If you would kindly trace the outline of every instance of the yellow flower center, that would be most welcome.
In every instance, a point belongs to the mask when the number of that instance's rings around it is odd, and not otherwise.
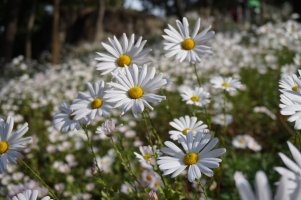
[[[188,131],[192,131],[191,130],[190,128],[186,128],[181,132],[185,135],[187,135]]]
[[[226,82],[225,81],[222,85],[222,86],[228,88],[226,87],[230,87],[230,84]]]
[[[0,141],[0,155],[6,153],[8,151],[9,147],[9,145],[7,141]]]
[[[199,159],[199,155],[197,153],[191,152],[189,153],[188,153],[184,156],[183,161],[185,165],[192,165],[197,163]]]
[[[184,50],[190,50],[194,48],[195,46],[195,42],[192,38],[188,38],[186,39],[183,41],[182,41],[181,45]]]
[[[129,91],[128,89],[128,94],[131,99],[137,99],[143,96],[144,92],[142,88],[138,86],[136,86],[132,87]]]
[[[121,55],[117,60],[117,62],[116,60],[118,66],[121,67],[125,67],[125,65],[130,65],[131,63],[131,57],[125,54],[123,55]]]
[[[294,85],[292,88],[293,91],[297,92],[299,90],[299,86],[298,85]]]
[[[103,103],[103,100],[99,98],[95,98],[91,103],[92,110],[93,109],[97,109],[101,107]]]
[[[154,185],[156,187],[154,188],[159,188],[161,184],[160,181],[156,181]]]
[[[147,181],[151,181],[152,180],[152,176],[148,175],[147,174],[146,179]]]
[[[241,144],[245,144],[245,140],[244,139],[240,139],[239,142]]]
[[[146,154],[143,156],[144,160],[148,160],[152,157],[151,156],[150,154]]]
[[[194,102],[198,102],[200,100],[199,96],[192,96],[190,99]]]

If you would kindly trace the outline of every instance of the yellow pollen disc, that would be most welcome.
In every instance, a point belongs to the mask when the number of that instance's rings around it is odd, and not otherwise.
[[[161,183],[160,185],[160,181],[156,181],[155,184],[156,189],[157,188],[160,187]]]
[[[240,139],[239,142],[241,144],[245,144],[245,141],[242,139]]]
[[[150,154],[146,154],[143,156],[144,160],[148,160],[152,157],[151,156]]]
[[[152,176],[148,175],[147,174],[146,179],[147,181],[151,181],[152,180]]]
[[[194,102],[198,102],[200,100],[199,96],[192,96],[190,99]]]
[[[128,89],[128,94],[131,99],[137,99],[143,96],[144,92],[142,88],[138,86],[136,86],[132,87],[129,91]]]
[[[187,135],[188,131],[192,130],[190,128],[186,128],[181,132],[185,135]]]
[[[193,39],[192,38],[188,38],[184,40],[181,44],[182,48],[185,50],[191,50],[195,47],[195,43]]]
[[[121,67],[125,67],[125,65],[130,65],[131,63],[131,57],[125,54],[123,55],[121,55],[117,60],[117,62],[116,60],[118,66]]]
[[[103,100],[99,98],[95,98],[91,103],[92,110],[93,109],[97,109],[101,107],[103,103]]]
[[[188,153],[184,156],[183,161],[185,165],[192,165],[197,163],[199,159],[199,155],[197,153],[191,152],[189,153]]]
[[[9,145],[7,141],[0,141],[0,155],[6,153],[8,151],[9,147]]]
[[[230,87],[230,84],[226,82],[225,82],[221,85],[224,87]]]
[[[293,91],[297,92],[299,90],[299,86],[298,85],[294,85],[292,88]]]

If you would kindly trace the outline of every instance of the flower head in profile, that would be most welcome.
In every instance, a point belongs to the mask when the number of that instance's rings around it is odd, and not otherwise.
[[[6,122],[4,122],[1,118],[0,123],[0,174],[6,172],[9,164],[16,164],[18,158],[22,157],[22,156],[19,151],[26,149],[26,145],[31,142],[31,137],[23,137],[24,135],[28,130],[28,124],[26,123],[20,127],[20,128],[15,131],[13,131],[14,121],[13,117],[8,116]]]
[[[241,89],[242,85],[240,81],[237,79],[231,77],[225,78],[219,76],[217,77],[213,77],[215,78],[211,79],[211,83],[212,83],[214,88],[218,89],[222,89],[228,92],[232,92],[238,90],[236,89]]]
[[[87,119],[89,122],[93,120],[98,116],[108,116],[110,111],[112,107],[104,98],[105,90],[107,89],[105,85],[104,81],[100,81],[93,84],[89,83],[87,84],[88,88],[88,92],[80,92],[78,96],[73,102],[71,106],[71,108],[73,111],[72,115],[74,115],[74,119],[77,120]]]
[[[200,87],[196,87],[194,90],[188,87],[184,87],[180,89],[182,100],[186,102],[187,104],[191,104],[202,107],[209,103],[210,102],[209,97],[210,99],[210,94],[204,90],[204,89]]]
[[[201,121],[197,121],[197,118],[195,117],[191,117],[186,115],[186,116],[174,119],[174,120],[169,123],[172,127],[176,129],[177,130],[173,130],[169,131],[169,132],[171,139],[176,140],[182,135],[186,137],[186,136],[188,132],[192,132],[193,134],[193,135],[197,132],[209,132],[208,128],[207,130],[207,125],[205,124]]]
[[[113,135],[114,131],[116,131],[115,122],[114,120],[107,120],[101,125],[103,126],[98,127],[96,131],[97,134],[100,134],[105,136],[110,137]]]
[[[145,65],[140,68],[136,65],[134,65],[130,68],[126,68],[124,73],[117,74],[113,75],[116,82],[108,83],[111,87],[106,93],[105,97],[107,101],[115,105],[115,107],[122,107],[122,115],[132,109],[134,116],[144,111],[145,107],[151,110],[154,108],[149,103],[157,103],[165,100],[165,96],[156,95],[155,92],[160,89],[167,84],[167,80],[163,78],[163,74],[156,75],[156,70],[152,67],[150,68]]]
[[[38,194],[39,196],[39,191],[37,190],[27,190],[23,192],[18,194],[11,199],[13,200],[37,200]],[[46,196],[41,199],[42,200],[53,200],[48,196]]]
[[[80,125],[79,121],[75,120],[73,115],[72,114],[73,111],[70,109],[70,105],[66,102],[63,102],[60,106],[60,113],[55,114],[53,120],[54,127],[63,132],[67,132],[81,129],[81,125]]]
[[[171,26],[172,25],[168,25],[168,29],[164,29],[165,35],[163,35],[164,40],[164,50],[167,50],[166,57],[171,57],[175,56],[177,60],[183,61],[185,60],[192,63],[196,63],[201,61],[200,56],[204,54],[208,54],[212,53],[211,48],[205,44],[216,34],[212,31],[208,31],[211,29],[211,25],[200,33],[199,32],[201,21],[199,17],[192,32],[190,32],[189,24],[187,19],[188,18],[184,17],[182,22],[178,20],[176,22],[178,30]]]
[[[139,149],[141,154],[134,152],[134,153],[136,157],[139,161],[142,167],[146,168],[147,169],[152,169],[155,164],[156,160],[155,157],[158,155],[160,155],[160,152],[158,151],[156,146],[140,146]]]
[[[209,177],[213,177],[213,171],[210,169],[218,168],[219,164],[222,160],[218,157],[226,152],[226,149],[222,148],[212,150],[216,145],[218,143],[218,139],[216,138],[211,139],[211,134],[198,132],[194,138],[192,133],[188,132],[186,137],[181,135],[178,141],[181,145],[184,150],[180,148],[175,144],[173,142],[167,141],[164,144],[168,147],[164,147],[160,150],[167,156],[160,156],[157,162],[161,171],[163,171],[163,175],[167,175],[172,174],[173,178],[177,176],[187,168],[188,168],[188,181],[192,182],[202,177],[202,173]]]
[[[124,33],[120,41],[114,36],[113,39],[108,38],[109,44],[103,42],[102,45],[108,53],[96,53],[99,55],[95,59],[101,62],[97,64],[97,70],[103,71],[102,74],[107,74],[111,72],[123,72],[125,68],[130,67],[134,64],[138,65],[142,65],[147,63],[150,61],[148,56],[151,49],[147,49],[143,50],[145,43],[146,45],[146,40],[142,40],[141,36],[135,43],[135,36],[136,35],[132,34],[129,40]]]

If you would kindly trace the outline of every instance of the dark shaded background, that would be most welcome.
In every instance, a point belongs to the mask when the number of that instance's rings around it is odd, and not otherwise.
[[[123,32],[140,34],[147,38],[151,38],[153,34],[158,34],[165,25],[165,21],[161,17],[175,16],[181,19],[186,13],[194,11],[202,15],[213,16],[217,14],[224,16],[228,16],[232,19],[234,23],[242,23],[246,21],[250,21],[254,23],[263,23],[270,19],[264,18],[265,8],[268,5],[279,9],[285,3],[291,3],[293,11],[300,14],[301,10],[300,0],[291,0],[287,1],[277,0],[169,0],[164,1],[160,0],[140,0],[142,7],[142,11],[132,10],[125,8],[125,4],[130,5],[132,0],[117,0],[2,0],[0,4],[0,40],[1,44],[0,57],[0,65],[4,69],[5,63],[10,62],[12,58],[18,55],[25,55],[27,60],[35,59],[39,59],[45,52],[49,54],[49,59],[53,64],[57,64],[61,61],[62,53],[66,46],[78,46],[85,42],[91,43],[100,41],[106,34],[111,33],[120,36]],[[152,14],[155,9],[161,13],[161,16],[155,16]],[[222,20],[218,21],[222,24]]]

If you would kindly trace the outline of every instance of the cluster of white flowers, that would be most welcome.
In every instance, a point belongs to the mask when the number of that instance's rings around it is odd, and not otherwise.
[[[217,34],[215,42],[211,44],[210,41],[215,35],[210,26],[200,32],[201,20],[197,19],[195,26],[191,31],[187,18],[176,21],[177,29],[170,25],[164,31],[164,48],[167,58],[162,57],[160,51],[155,51],[153,58],[150,54],[151,49],[145,47],[147,41],[139,37],[136,41],[134,33],[129,37],[124,33],[119,40],[114,36],[101,44],[106,52],[99,52],[94,60],[87,63],[77,60],[61,65],[61,69],[50,69],[36,74],[31,78],[27,75],[8,81],[0,90],[0,106],[2,111],[14,115],[5,121],[0,118],[0,170],[1,184],[16,187],[10,182],[29,178],[16,172],[13,179],[4,173],[21,158],[21,151],[28,151],[30,142],[33,149],[35,142],[35,134],[31,137],[23,137],[28,130],[27,123],[13,131],[14,121],[23,122],[24,118],[16,113],[26,106],[26,100],[30,100],[30,109],[45,108],[52,105],[60,105],[52,110],[53,122],[46,121],[48,146],[44,150],[51,156],[61,152],[64,156],[51,162],[50,166],[57,172],[66,175],[67,183],[74,183],[75,178],[70,172],[79,165],[79,161],[70,151],[85,148],[83,140],[112,139],[113,142],[118,142],[118,138],[114,137],[116,132],[122,133],[139,148],[140,153],[134,153],[143,168],[139,182],[142,186],[151,188],[150,196],[157,196],[154,192],[164,185],[158,169],[165,175],[177,176],[186,172],[189,182],[199,181],[203,174],[211,178],[214,174],[214,169],[219,167],[222,161],[221,157],[226,151],[225,147],[214,149],[220,139],[212,137],[209,121],[201,121],[200,112],[205,114],[212,103],[215,113],[211,122],[225,127],[235,120],[227,111],[231,110],[231,104],[224,99],[228,94],[233,95],[244,88],[238,75],[241,68],[247,67],[256,69],[261,73],[266,73],[267,69],[278,69],[277,55],[270,49],[278,49],[284,46],[294,52],[300,52],[301,25],[293,21],[274,25],[269,24],[258,28],[258,40],[250,40],[250,44],[247,48],[243,43],[244,34],[235,34],[230,39],[227,35]],[[182,99],[190,108],[199,111],[192,115],[178,116],[168,124],[175,129],[168,132],[172,141],[164,141],[165,147],[158,148],[159,144],[146,146],[132,129],[136,124],[129,112],[138,120],[144,113],[154,110],[154,106],[169,97],[157,94],[162,88],[172,92],[179,92]],[[300,54],[296,53],[292,62],[282,67],[282,80],[280,81],[281,101],[280,107],[282,115],[290,115],[288,120],[295,123],[295,129],[301,129],[301,77],[294,74],[286,76],[287,72],[294,73],[301,64]],[[280,157],[288,168],[278,167],[274,169],[282,175],[275,198],[279,200],[290,199],[295,200],[300,198],[301,176],[301,154],[292,144],[288,143],[295,162],[280,152]],[[253,193],[248,183],[240,173],[236,173],[235,180],[242,200],[267,200],[272,199],[266,176],[260,171],[256,176],[256,194]],[[100,156],[100,148],[92,145],[91,149],[98,155],[95,163],[104,174],[112,172],[112,166],[117,160],[118,153],[112,149]],[[87,184],[87,193],[80,192],[73,194],[65,190],[65,183],[57,182],[53,188],[66,198],[79,199],[92,199],[90,192],[95,188],[92,182]],[[237,135],[232,142],[234,147],[244,149],[248,148],[257,152],[263,148],[249,135]],[[33,189],[23,190],[9,196],[14,200],[36,200],[40,190]],[[265,113],[275,120],[277,116],[264,107],[256,107],[253,111]],[[99,120],[105,122],[96,129],[96,135],[86,128],[92,125],[98,125]],[[134,185],[123,184],[122,192],[130,192]],[[94,166],[84,170],[87,177],[93,176]],[[120,114],[123,121],[128,121],[128,125],[118,126]],[[22,57],[14,60],[15,65],[22,64]],[[87,91],[79,92],[83,86],[87,82]],[[101,72],[101,78],[94,73],[95,68]],[[182,87],[178,88],[176,80],[181,80]],[[213,52],[212,48],[216,51],[213,59],[209,59]],[[43,200],[50,200],[47,195]],[[202,75],[211,74],[207,78]],[[154,111],[149,115],[157,115]],[[166,74],[157,72],[163,70]],[[226,113],[220,113],[223,108]],[[26,70],[26,65],[21,66]],[[196,72],[196,76],[190,75]],[[201,80],[197,74],[201,74]],[[62,132],[70,134],[59,134]]]

